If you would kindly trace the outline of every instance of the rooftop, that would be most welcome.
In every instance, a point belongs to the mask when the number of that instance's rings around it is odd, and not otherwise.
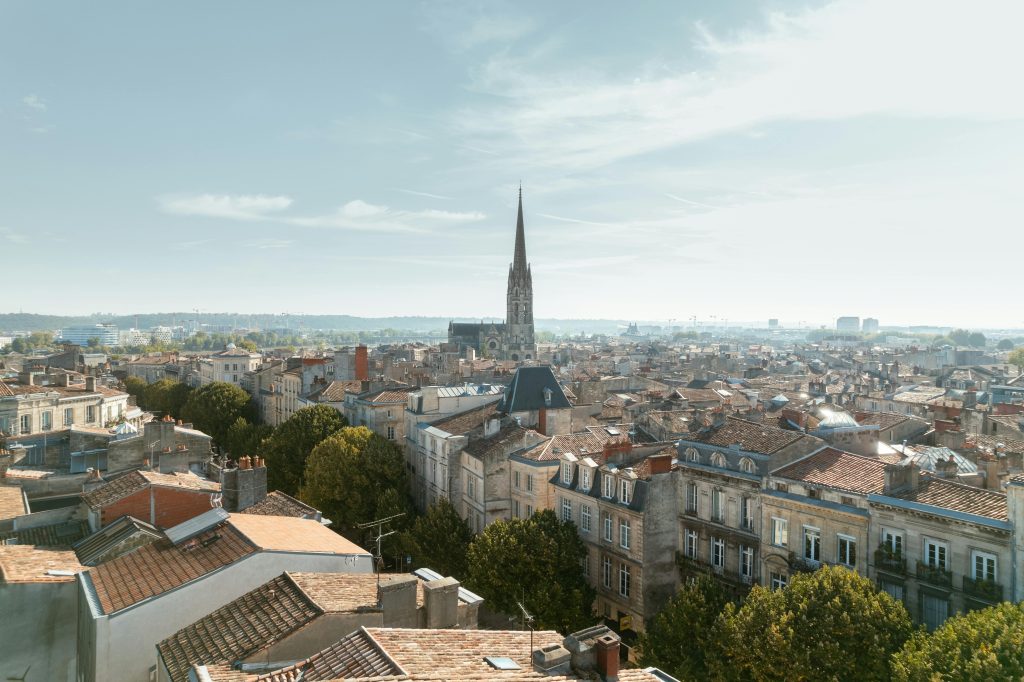
[[[461,435],[481,426],[490,418],[496,418],[500,416],[496,409],[496,403],[489,403],[484,405],[451,415],[433,422],[429,425],[442,431],[455,435]]]
[[[825,447],[805,457],[774,471],[773,475],[784,478],[861,494],[880,493],[884,491],[886,463],[875,459],[846,452],[830,447]]]
[[[315,516],[318,510],[280,491],[271,491],[263,500],[239,512],[245,514],[307,518]]]
[[[95,489],[82,495],[82,499],[89,507],[94,509],[108,505],[152,486],[181,489],[199,492],[219,492],[221,488],[220,484],[200,477],[192,473],[177,473],[167,474],[146,470],[135,470],[118,477]]]
[[[681,437],[681,442],[696,442],[721,447],[725,447],[738,444],[740,448],[746,451],[764,454],[771,454],[806,438],[814,438],[800,432],[782,429],[778,427],[749,421],[731,416],[720,426],[707,428]]]
[[[896,493],[892,496],[921,504],[932,505],[959,512],[978,515],[1002,521],[1008,521],[1007,497],[1005,493],[980,488],[922,473],[917,490]]]
[[[9,519],[29,513],[21,487],[16,485],[0,485],[0,519]]]
[[[64,549],[38,547],[27,545],[0,545],[0,583],[30,583],[73,582],[76,574],[86,569],[79,562],[74,552]]]
[[[252,514],[232,514],[227,523],[256,547],[268,551],[290,551],[294,552],[368,555],[367,551],[326,527],[318,521],[310,519]]]
[[[549,365],[530,367],[519,367],[498,405],[498,409],[505,414],[509,413],[549,409],[572,408]]]

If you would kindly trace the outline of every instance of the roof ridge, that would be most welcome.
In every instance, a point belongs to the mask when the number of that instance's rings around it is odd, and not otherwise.
[[[1007,493],[1000,491],[975,486],[951,479],[942,477],[926,471],[921,471],[920,477],[930,482],[940,482],[975,492],[995,494],[1002,497],[1006,497]]]
[[[326,613],[326,610],[309,595],[297,582],[290,571],[285,571],[282,575],[292,584],[311,606],[322,614]]]

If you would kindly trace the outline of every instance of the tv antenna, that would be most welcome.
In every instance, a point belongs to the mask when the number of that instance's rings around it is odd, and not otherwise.
[[[534,630],[533,626],[534,616],[527,611],[522,601],[517,601],[516,603],[522,614],[522,626],[524,629],[528,627],[530,631],[530,646],[528,656],[532,656],[533,648],[533,634]]]
[[[356,527],[360,529],[366,529],[376,527],[376,554],[373,556],[375,565],[377,577],[377,586],[380,587],[380,570],[383,559],[382,554],[382,540],[387,537],[396,533],[397,531],[392,530],[385,533],[383,530],[384,525],[404,516],[406,513],[400,513],[372,521],[359,524]]]

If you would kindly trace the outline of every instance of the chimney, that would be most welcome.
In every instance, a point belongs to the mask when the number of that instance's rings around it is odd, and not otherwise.
[[[96,377],[92,376],[87,376],[85,379],[85,387],[86,391],[91,392],[95,392],[97,387],[96,384]]]
[[[377,591],[377,600],[378,606],[382,612],[382,627],[415,628],[420,627],[417,599],[419,580],[415,575],[399,574],[382,580]]]
[[[65,372],[58,376],[58,382],[57,382],[59,386],[66,387],[70,386],[70,378],[71,380],[70,374]]]
[[[597,670],[604,682],[618,682],[620,640],[614,633],[609,633],[599,637],[595,645],[597,658]]]
[[[564,646],[557,644],[553,644],[532,651],[532,663],[534,671],[547,676],[566,675],[571,672],[571,654]]]
[[[971,409],[977,407],[977,392],[974,390],[968,390],[963,393],[962,402],[963,409]]]
[[[458,596],[459,582],[452,577],[448,577],[426,582],[423,587],[426,613],[425,627],[429,629],[454,628],[458,622]]]
[[[712,419],[711,428],[718,428],[722,426],[726,423],[726,414],[722,408],[719,408],[712,412]]]
[[[653,475],[669,473],[671,469],[673,457],[672,454],[665,453],[652,455],[647,458],[649,463],[649,472]]]
[[[368,350],[365,345],[358,345],[355,350],[355,380],[365,381],[369,379]]]
[[[496,417],[486,419],[484,427],[484,437],[488,438],[497,434],[500,429],[500,419]]]

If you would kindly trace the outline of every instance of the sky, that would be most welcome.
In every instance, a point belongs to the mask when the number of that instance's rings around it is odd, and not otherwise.
[[[877,317],[886,323],[1024,328],[1020,299],[1024,221],[1024,89],[1022,85],[1024,3],[867,0],[824,2],[340,2],[95,3],[4,0],[0,8],[0,311],[69,314],[177,311],[503,317],[507,268],[512,257],[517,189],[522,187],[537,317],[756,322],[778,317],[785,324],[828,324],[841,314]]]

